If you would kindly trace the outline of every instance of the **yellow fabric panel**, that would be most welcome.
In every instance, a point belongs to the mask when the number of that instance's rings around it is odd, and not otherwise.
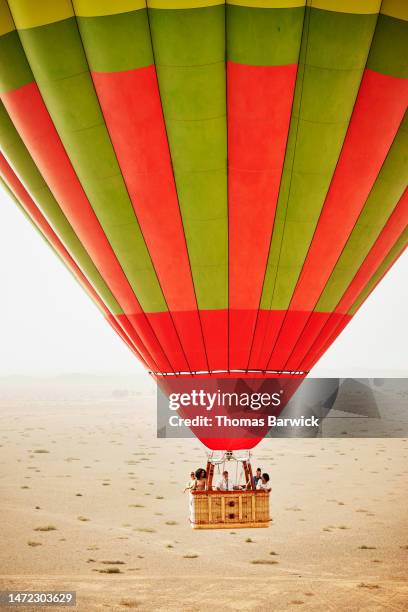
[[[7,0],[16,25],[17,29],[28,29],[60,21],[68,18],[74,16],[71,0]]]
[[[408,0],[383,0],[381,7],[381,13],[389,16],[403,20],[408,20]]]
[[[147,4],[149,8],[156,9],[184,9],[201,8],[220,5],[225,4],[224,0],[147,0]]]
[[[7,3],[7,0],[0,0],[0,36],[12,31],[15,29],[14,22]]]
[[[338,12],[361,14],[373,14],[378,13],[381,4],[381,0],[227,0],[227,4],[256,8],[290,8],[301,7],[307,5],[315,8]],[[388,0],[391,2],[408,2],[408,0]]]
[[[306,0],[227,0],[227,4],[231,5],[244,6],[250,8],[291,8],[302,7],[306,5]]]
[[[331,11],[338,12],[356,14],[375,14],[379,12],[381,4],[381,0],[309,0],[307,4],[315,8]]]
[[[76,15],[83,17],[101,16],[119,14],[129,12],[146,8],[146,0],[73,0],[74,8]]]
[[[177,9],[200,8],[224,4],[223,0],[72,0],[38,0],[9,0],[10,9],[18,29],[26,29],[59,21],[73,16],[73,5],[77,16],[98,16],[124,13],[145,8],[147,3],[149,8],[166,9]],[[292,8],[307,5],[326,10],[362,14],[370,14],[379,12],[381,0],[227,0],[227,4],[257,8]],[[385,14],[403,19],[408,19],[408,0],[384,0],[381,12]],[[6,0],[0,0],[0,34],[5,33],[14,29],[12,20],[9,13]]]

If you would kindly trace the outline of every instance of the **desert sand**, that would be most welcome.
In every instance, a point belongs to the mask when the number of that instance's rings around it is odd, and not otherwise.
[[[205,449],[195,440],[156,439],[154,387],[139,380],[71,377],[51,380],[9,379],[0,381],[0,590],[76,590],[78,611],[89,612],[95,610],[332,610],[408,610],[408,439],[265,440],[255,450],[252,463],[270,472],[272,484],[272,521],[270,529],[193,531],[188,524],[188,498],[182,491],[192,469],[205,464]]]

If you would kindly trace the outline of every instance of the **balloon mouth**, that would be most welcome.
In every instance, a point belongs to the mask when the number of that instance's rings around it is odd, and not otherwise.
[[[158,407],[165,428],[172,438],[173,427],[185,426],[210,450],[242,450],[254,448],[267,434],[272,424],[271,417],[277,418],[305,378],[307,373],[299,371],[292,371],[288,374],[283,371],[273,372],[266,375],[264,371],[239,371],[225,370],[220,372],[202,373],[195,375],[191,373],[167,375],[153,374],[159,388]]]
[[[149,371],[149,374],[155,377],[190,377],[194,376],[199,377],[215,376],[220,377],[246,378],[257,377],[305,377],[309,374],[310,370],[279,370],[243,369],[220,369],[218,370],[179,371],[167,372],[159,372]]]

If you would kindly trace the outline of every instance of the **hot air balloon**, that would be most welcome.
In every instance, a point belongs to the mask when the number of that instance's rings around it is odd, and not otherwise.
[[[300,382],[348,323],[408,244],[408,199],[407,192],[408,4],[401,0],[95,0],[0,0],[0,174],[9,192],[84,287],[117,333],[164,388],[179,377],[258,378],[285,376]],[[245,448],[245,441],[221,440],[228,451]],[[205,441],[218,450],[221,442]]]

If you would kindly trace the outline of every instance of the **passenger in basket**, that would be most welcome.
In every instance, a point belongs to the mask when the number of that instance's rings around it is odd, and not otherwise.
[[[262,480],[262,474],[261,469],[259,466],[256,470],[256,473],[254,477],[253,475],[253,484],[255,489],[257,488],[258,482]]]
[[[217,490],[220,491],[230,491],[234,490],[234,486],[232,481],[229,477],[228,471],[225,470],[222,475],[222,479],[219,482],[217,486]]]
[[[261,478],[258,482],[256,489],[259,490],[264,490],[269,492],[271,491],[270,482],[269,484],[270,479],[269,475],[267,473],[263,473]]]
[[[193,490],[199,491],[203,491],[206,490],[207,486],[207,474],[205,469],[199,468],[195,473],[196,480],[195,483]]]
[[[183,491],[184,494],[186,491],[190,491],[195,488],[196,480],[195,473],[193,470],[190,474],[190,481],[188,481]]]

